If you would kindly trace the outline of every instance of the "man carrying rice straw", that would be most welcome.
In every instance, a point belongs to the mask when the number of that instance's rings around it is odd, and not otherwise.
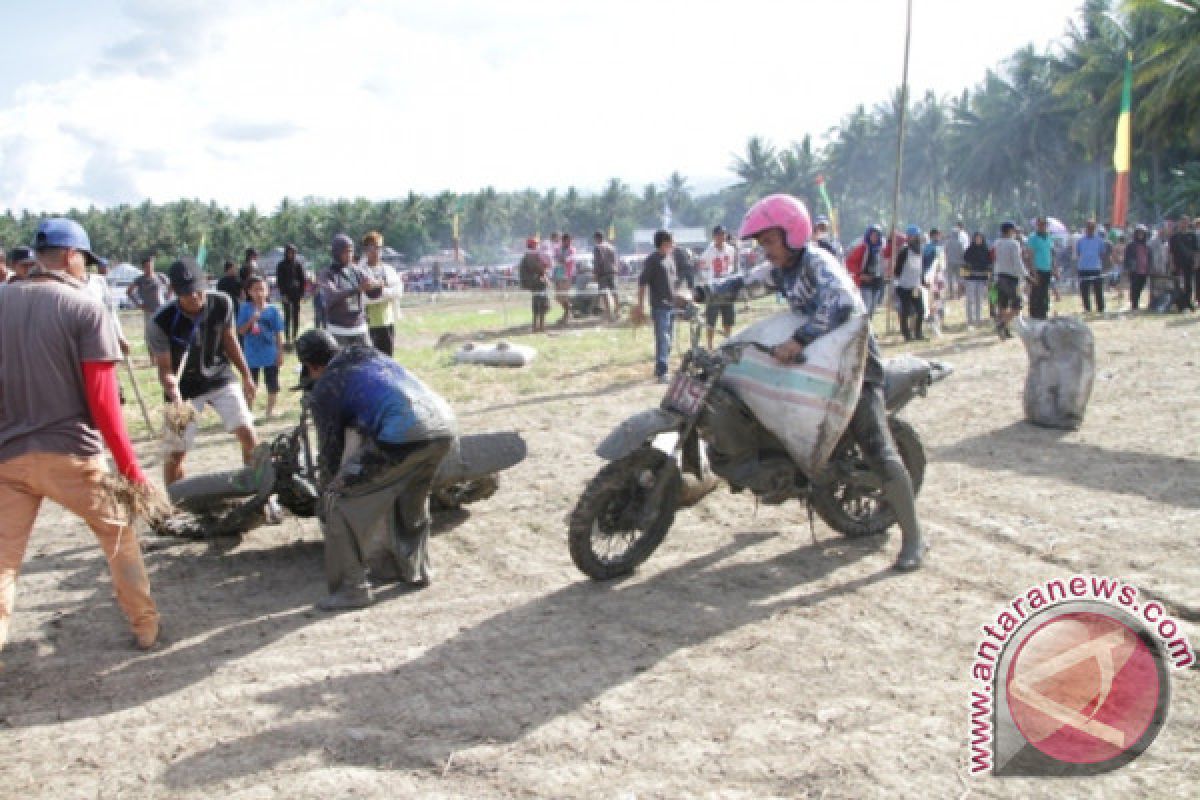
[[[120,410],[116,364],[123,359],[117,338],[102,305],[86,292],[86,265],[96,263],[86,231],[73,220],[52,217],[39,224],[35,246],[38,262],[28,279],[8,286],[0,296],[0,521],[0,648],[6,641],[15,598],[16,578],[43,498],[49,498],[82,518],[96,536],[108,561],[118,605],[129,620],[137,646],[146,650],[156,645],[160,623],[130,511],[166,503],[148,483],[137,461]],[[122,480],[115,480],[108,471],[103,455],[107,445]]]

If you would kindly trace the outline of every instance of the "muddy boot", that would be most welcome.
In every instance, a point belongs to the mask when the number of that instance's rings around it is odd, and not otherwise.
[[[369,585],[364,581],[361,585],[350,587],[344,587],[319,600],[316,606],[323,611],[339,611],[365,608],[373,603]]]
[[[921,566],[924,554],[928,549],[924,542],[920,526],[916,516],[914,500],[909,477],[905,474],[885,480],[883,485],[884,495],[889,505],[893,509],[902,532],[902,542],[901,549],[893,566],[897,572],[910,572],[916,570]]]

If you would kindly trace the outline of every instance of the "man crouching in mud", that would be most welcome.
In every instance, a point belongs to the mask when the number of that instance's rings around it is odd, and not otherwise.
[[[819,247],[807,247],[812,231],[812,224],[806,206],[791,195],[777,194],[760,199],[745,215],[738,236],[742,239],[754,238],[763,249],[770,264],[756,269],[748,278],[737,277],[713,287],[717,296],[732,296],[748,284],[762,280],[784,296],[792,309],[807,318],[790,339],[774,347],[773,356],[782,363],[792,363],[812,341],[845,323],[854,314],[866,311],[849,275],[837,259]],[[881,477],[884,496],[895,514],[902,531],[902,546],[893,568],[904,573],[920,568],[925,548],[916,514],[911,480],[888,428],[882,387],[885,374],[875,337],[868,332],[868,352],[861,394],[848,428],[872,471]]]
[[[411,373],[370,346],[355,343],[342,349],[326,330],[308,330],[296,340],[296,354],[306,370],[311,393],[308,399],[318,436],[321,491],[320,512],[325,539],[325,571],[330,594],[316,604],[324,611],[362,608],[372,603],[367,561],[382,549],[386,570],[395,567],[399,580],[420,588],[429,584],[431,575],[427,546],[430,531],[429,496],[438,467],[451,448],[456,435],[456,417],[446,402]],[[362,446],[345,458],[347,427],[362,437]],[[385,542],[372,541],[372,533],[385,516],[388,534]]]

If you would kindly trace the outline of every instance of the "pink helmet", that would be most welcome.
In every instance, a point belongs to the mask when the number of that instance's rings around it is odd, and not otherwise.
[[[782,194],[773,194],[761,199],[750,208],[743,219],[738,233],[739,239],[749,239],[770,228],[779,228],[783,230],[786,245],[792,250],[800,250],[807,244],[812,232],[812,224],[808,211],[803,203],[793,196]]]

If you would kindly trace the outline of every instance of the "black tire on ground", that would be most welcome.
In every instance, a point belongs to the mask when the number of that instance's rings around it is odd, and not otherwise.
[[[813,487],[812,502],[814,510],[831,528],[847,537],[862,537],[882,534],[895,523],[895,515],[882,496],[882,490],[857,488],[842,480]],[[926,464],[925,452],[916,431],[905,421],[893,416],[888,418],[890,429],[900,455],[909,473],[915,498],[922,486]],[[849,442],[849,447],[857,469],[867,470],[855,443]],[[833,458],[845,457],[840,451]]]
[[[656,475],[666,460],[666,454],[647,445],[625,457],[607,465],[590,481],[570,516],[568,537],[572,560],[580,570],[594,580],[609,580],[632,572],[658,548],[673,522],[683,482],[677,469],[671,469],[666,479],[671,483],[663,489],[659,510],[644,530],[635,527],[644,504],[655,487],[645,485],[647,476]]]

